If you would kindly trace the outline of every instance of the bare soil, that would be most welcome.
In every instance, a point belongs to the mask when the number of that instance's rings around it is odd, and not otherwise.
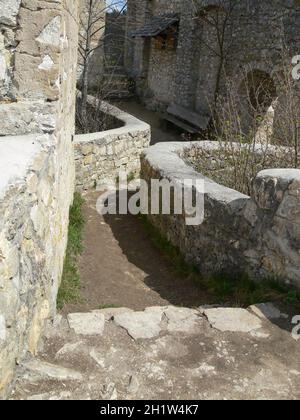
[[[170,304],[180,306],[193,307],[208,303],[210,299],[207,293],[203,291],[191,280],[183,278],[176,273],[173,266],[152,242],[141,220],[137,217],[130,215],[111,215],[103,217],[96,212],[96,201],[99,196],[99,192],[89,192],[85,197],[84,214],[86,221],[84,232],[84,251],[79,260],[79,268],[82,286],[82,302],[77,304],[70,304],[65,306],[63,313],[92,310],[107,307],[125,307],[137,310],[142,310],[150,306]]]

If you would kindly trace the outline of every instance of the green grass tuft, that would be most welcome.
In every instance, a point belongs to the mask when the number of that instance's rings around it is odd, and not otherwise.
[[[61,284],[58,292],[57,303],[58,310],[61,310],[66,303],[75,303],[80,301],[80,286],[81,288],[80,278],[77,266],[77,257],[83,252],[82,237],[82,233],[85,222],[82,211],[84,200],[79,193],[75,193],[73,204],[70,209],[69,220],[68,241],[65,259]]]
[[[99,305],[98,309],[100,310],[107,309],[117,309],[121,307],[120,305],[112,304],[102,304],[104,305]]]

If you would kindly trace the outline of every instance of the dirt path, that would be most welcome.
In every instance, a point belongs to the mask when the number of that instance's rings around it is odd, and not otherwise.
[[[161,142],[177,141],[181,141],[183,140],[179,132],[174,129],[169,128],[167,131],[162,128],[162,119],[160,114],[149,110],[135,100],[117,102],[117,107],[123,110],[149,124],[151,127],[152,138],[151,139],[151,145]]]
[[[84,232],[84,251],[79,261],[79,267],[82,285],[83,304],[67,305],[64,309],[64,313],[97,309],[105,307],[127,307],[136,310],[142,310],[149,306],[170,304],[174,305],[191,307],[200,305],[208,302],[208,296],[204,293],[190,281],[179,277],[171,264],[154,245],[151,241],[141,221],[136,217],[130,215],[122,216],[105,216],[105,219],[96,212],[96,201],[99,195],[96,191],[85,195],[86,202],[84,208],[84,214],[87,221]]]

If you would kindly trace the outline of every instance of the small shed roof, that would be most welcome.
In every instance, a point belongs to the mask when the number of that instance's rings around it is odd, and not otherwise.
[[[161,15],[153,17],[145,26],[138,29],[131,33],[131,37],[154,37],[160,34],[170,27],[171,26],[179,22],[179,16],[175,14],[163,14],[165,15]]]

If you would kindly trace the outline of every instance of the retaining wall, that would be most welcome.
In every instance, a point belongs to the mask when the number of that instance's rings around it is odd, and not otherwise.
[[[120,127],[115,129],[96,133],[80,135],[75,135],[75,144],[76,188],[80,191],[95,188],[99,183],[103,183],[107,181],[115,181],[118,175],[120,170],[135,173],[139,173],[140,169],[140,156],[143,150],[150,145],[151,131],[150,126],[134,117],[107,103],[103,102],[101,105],[101,111],[114,117],[120,122]],[[92,103],[94,99],[90,97],[89,101]]]
[[[181,185],[185,179],[203,179],[205,188],[204,201],[204,223],[194,226],[188,226],[185,221],[185,215],[148,215],[151,221],[174,245],[179,247],[188,262],[197,266],[204,275],[226,271],[229,275],[247,273],[254,279],[263,279],[271,277],[300,288],[300,170],[292,169],[271,169],[260,172],[253,181],[253,193],[252,198],[218,184],[197,172],[181,158],[184,150],[195,144],[205,148],[205,142],[195,142],[193,143],[161,143],[147,149],[142,156],[142,176],[150,187],[151,179],[167,179]]]

